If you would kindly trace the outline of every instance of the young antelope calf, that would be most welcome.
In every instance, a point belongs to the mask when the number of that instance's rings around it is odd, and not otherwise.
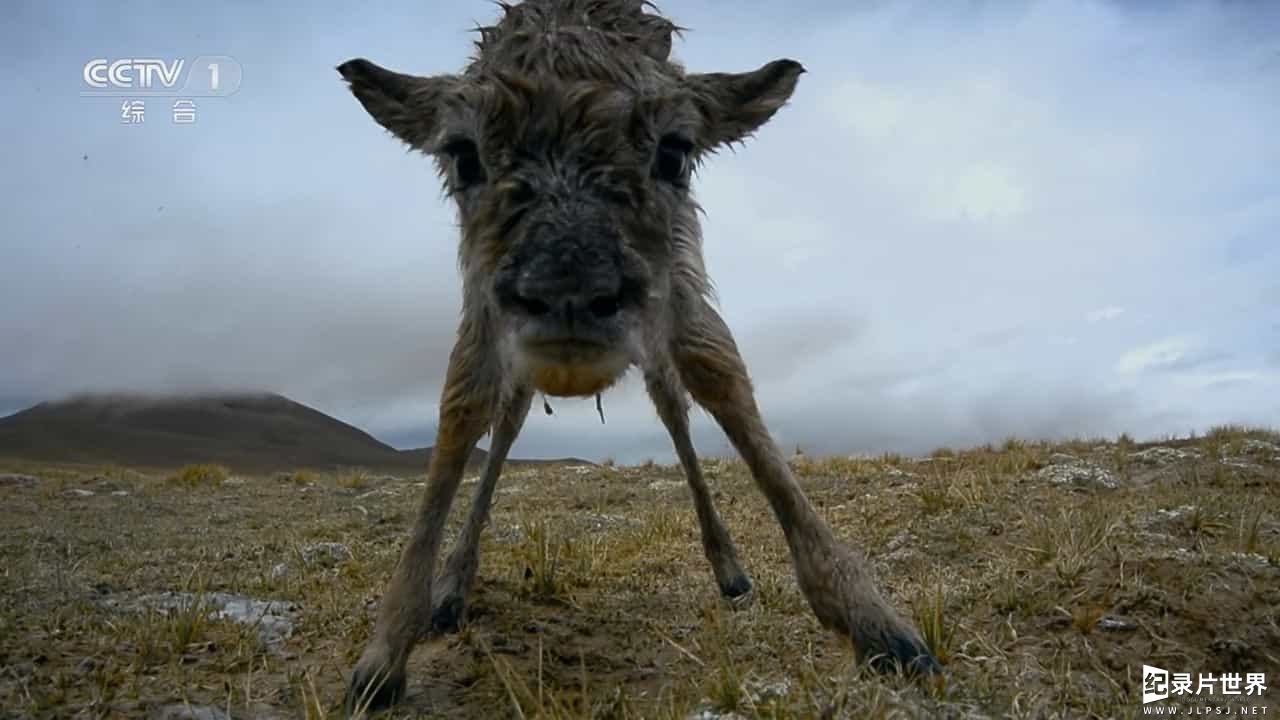
[[[885,668],[934,673],[939,667],[916,633],[880,595],[862,560],[838,541],[798,485],[761,419],[746,369],[731,333],[711,303],[691,182],[694,167],[719,148],[747,139],[788,101],[804,68],[785,58],[742,73],[689,73],[669,58],[674,25],[640,0],[528,0],[504,7],[496,25],[480,28],[474,57],[461,73],[423,77],[392,72],[364,59],[348,60],[337,68],[369,115],[400,140],[432,157],[459,214],[463,308],[440,402],[438,430],[421,507],[378,612],[375,629],[349,680],[348,704],[371,699],[374,707],[393,703],[404,691],[406,661],[419,636],[432,627],[448,629],[460,622],[478,564],[478,543],[502,465],[538,391],[554,396],[594,396],[611,386],[632,366],[639,368],[658,414],[668,430],[691,489],[704,549],[723,596],[742,602],[753,589],[700,471],[688,428],[689,397],[710,412],[740,454],[785,532],[799,585],[822,624],[850,637],[859,657]],[[468,517],[438,580],[433,575],[445,521],[473,446],[491,431],[490,451]]]

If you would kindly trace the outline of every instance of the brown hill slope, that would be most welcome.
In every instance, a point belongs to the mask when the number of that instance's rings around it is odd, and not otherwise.
[[[197,462],[215,462],[243,471],[269,471],[302,468],[328,469],[354,466],[406,472],[425,470],[430,448],[401,451],[381,442],[357,428],[280,395],[264,393],[173,396],[129,394],[86,394],[55,402],[45,402],[0,420],[0,456],[41,462],[112,463],[136,467],[170,467]],[[473,462],[485,458],[485,452],[477,449]]]

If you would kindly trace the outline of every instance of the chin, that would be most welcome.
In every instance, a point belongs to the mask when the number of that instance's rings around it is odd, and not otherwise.
[[[561,354],[557,356],[549,356],[543,353],[524,351],[517,354],[517,365],[532,387],[548,396],[561,397],[590,397],[602,392],[617,382],[625,373],[631,363],[627,354],[614,350],[588,354]]]

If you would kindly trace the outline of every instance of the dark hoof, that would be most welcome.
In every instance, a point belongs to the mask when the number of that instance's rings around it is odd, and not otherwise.
[[[909,677],[932,677],[942,674],[942,666],[922,642],[912,634],[894,633],[883,639],[884,647],[870,659],[869,665],[878,672],[888,674],[901,673]]]
[[[458,632],[464,619],[465,609],[465,603],[463,599],[455,594],[442,599],[432,612],[431,619],[433,631],[440,634],[449,634]]]
[[[362,717],[370,713],[385,709],[400,701],[405,693],[406,681],[403,673],[388,677],[385,672],[371,672],[357,666],[349,683],[344,703],[344,710],[346,718]]]
[[[721,596],[732,610],[743,610],[753,604],[755,596],[753,585],[745,575],[739,575],[728,583],[719,585]]]

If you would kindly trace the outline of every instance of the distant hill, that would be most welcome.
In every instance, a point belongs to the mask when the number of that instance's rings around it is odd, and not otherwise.
[[[431,448],[400,451],[381,442],[360,429],[283,396],[266,393],[239,393],[172,396],[133,394],[87,394],[39,404],[0,420],[0,457],[43,462],[110,463],[134,467],[166,468],[199,462],[217,462],[243,472],[266,472],[299,468],[330,469],[353,467],[402,472],[425,472]],[[480,464],[487,455],[477,448],[471,463]]]

